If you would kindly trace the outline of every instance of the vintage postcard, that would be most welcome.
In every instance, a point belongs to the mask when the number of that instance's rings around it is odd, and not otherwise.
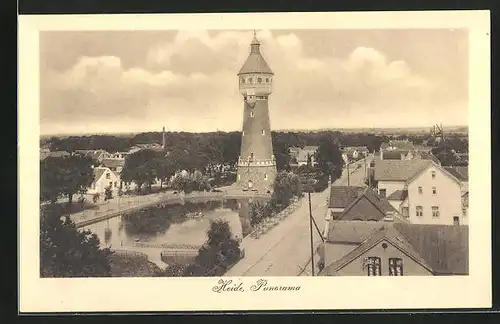
[[[490,96],[490,27],[488,11],[444,11],[436,12],[395,12],[161,15],[19,16],[19,96],[20,200],[19,283],[21,312],[192,311],[347,309],[472,308],[491,306]]]

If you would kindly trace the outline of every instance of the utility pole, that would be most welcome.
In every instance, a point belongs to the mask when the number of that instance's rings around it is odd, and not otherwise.
[[[349,160],[347,160],[347,184],[349,187],[350,183],[349,164]]]
[[[312,220],[313,220],[312,216],[311,197],[310,190],[308,190],[309,213],[310,237],[311,260],[311,274],[313,277],[315,273],[314,268],[314,256],[313,237],[313,232],[312,225],[313,227]]]

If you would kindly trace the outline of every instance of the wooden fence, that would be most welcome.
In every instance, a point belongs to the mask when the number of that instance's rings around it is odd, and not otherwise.
[[[148,255],[144,253],[136,251],[123,250],[117,249],[119,250],[114,250],[114,253],[117,255],[126,257],[130,258],[134,258],[142,260],[147,261],[149,260]]]
[[[287,217],[295,211],[301,204],[301,198],[295,200],[289,205],[284,209],[278,213],[262,220],[256,227],[249,235],[253,238],[258,239],[264,234],[274,227],[279,224],[279,222]]]

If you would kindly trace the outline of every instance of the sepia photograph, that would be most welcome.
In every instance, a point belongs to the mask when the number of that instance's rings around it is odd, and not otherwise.
[[[474,68],[471,63],[475,35],[467,25],[374,26],[327,26],[310,28],[268,24],[252,25],[252,15],[229,15],[225,25],[215,27],[212,19],[197,27],[135,28],[41,28],[34,43],[37,66],[34,97],[38,110],[30,120],[38,120],[37,129],[19,128],[31,142],[30,165],[39,179],[29,179],[33,209],[39,216],[19,214],[30,221],[30,246],[37,247],[36,263],[29,264],[30,272],[41,280],[117,278],[123,290],[132,279],[150,280],[151,285],[183,284],[189,278],[206,280],[201,293],[216,296],[247,292],[268,294],[267,300],[286,295],[295,300],[306,287],[304,280],[319,280],[315,289],[324,290],[329,283],[370,284],[364,277],[442,277],[438,280],[467,280],[473,273],[471,238],[490,231],[489,193],[489,182],[470,167],[478,159],[489,156],[489,130],[479,132],[477,119],[489,121],[489,96],[479,98],[471,89]],[[469,186],[476,200],[469,214]],[[398,288],[397,278],[388,278],[384,283]],[[478,264],[488,265],[490,255],[483,255]],[[290,22],[293,14],[275,14]],[[247,24],[229,24],[245,16]],[[156,18],[160,25],[170,18]],[[486,145],[472,149],[478,141]]]

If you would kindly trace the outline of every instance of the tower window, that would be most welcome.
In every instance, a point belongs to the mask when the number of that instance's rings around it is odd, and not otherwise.
[[[264,176],[264,179],[267,180],[268,180],[268,177],[267,172]]]
[[[252,77],[251,79],[250,77],[248,80],[249,83],[252,83],[253,81]]]
[[[254,117],[254,113],[252,110],[250,113],[250,117]]]
[[[241,83],[245,83],[245,79],[243,78],[240,79]]]
[[[259,77],[257,80],[258,83],[262,83],[262,78]]]
[[[265,135],[265,130],[262,130],[261,133],[263,135]]]

